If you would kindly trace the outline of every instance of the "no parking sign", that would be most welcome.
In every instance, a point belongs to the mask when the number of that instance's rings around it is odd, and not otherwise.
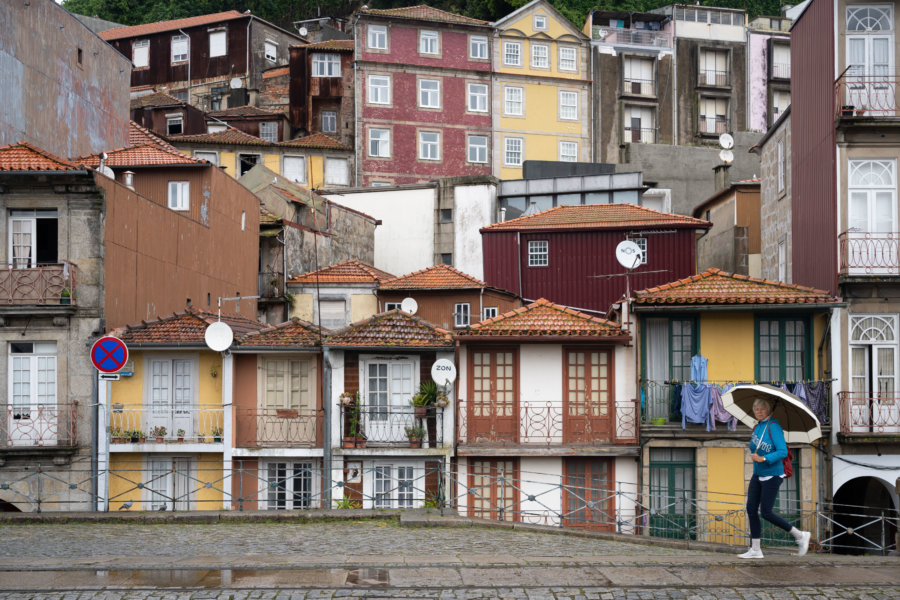
[[[111,336],[104,336],[96,341],[93,345],[90,352],[91,360],[94,366],[102,373],[116,373],[124,367],[128,359],[128,350],[125,344],[118,338]]]

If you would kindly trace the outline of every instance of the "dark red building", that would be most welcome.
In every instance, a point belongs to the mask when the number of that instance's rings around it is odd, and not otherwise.
[[[421,5],[405,8],[360,10],[355,28],[357,73],[356,82],[358,116],[356,138],[358,162],[360,166],[359,184],[364,186],[420,183],[443,177],[491,174],[491,108],[490,88],[492,28],[490,23]]]
[[[710,229],[710,222],[681,215],[665,213],[630,204],[603,204],[599,205],[566,205],[481,228],[484,262],[484,278],[488,285],[513,291],[526,301],[543,297],[557,303],[603,313],[626,293],[626,284],[630,282],[631,290],[656,286],[692,275],[696,273],[695,242],[698,231]],[[632,240],[643,249],[643,261],[626,280],[626,269],[616,260],[616,246],[624,240]]]

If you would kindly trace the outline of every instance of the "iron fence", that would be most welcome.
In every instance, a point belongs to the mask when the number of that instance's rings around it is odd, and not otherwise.
[[[729,87],[731,81],[730,72],[726,70],[704,69],[700,69],[698,72],[697,86]]]
[[[324,422],[324,410],[307,408],[303,409],[265,409],[236,407],[235,412],[236,447],[322,447],[322,430]]]
[[[50,405],[6,405],[6,415],[0,424],[0,447],[67,446],[75,446],[77,439],[77,401]]]
[[[898,117],[897,85],[898,77],[893,74],[880,75],[859,73],[857,69],[851,68],[834,83],[834,115],[841,118],[854,117]]]
[[[445,446],[444,433],[444,408],[439,406],[415,407],[410,405],[398,406],[385,404],[376,406],[368,405],[358,407],[354,405],[340,405],[342,446],[346,448],[371,447],[405,447],[418,446],[430,448],[441,448]]]
[[[180,404],[176,403],[134,404],[115,403],[110,406],[109,419],[109,442],[114,445],[147,442],[173,442],[178,440],[197,443],[222,441],[224,407],[220,404]]]
[[[867,435],[873,434],[892,435],[900,434],[900,395],[895,393],[885,394],[876,394],[852,392],[839,392],[838,396],[841,418],[841,433],[852,435],[856,434]]]
[[[900,258],[898,258],[898,246],[900,246],[900,233],[894,232],[867,232],[845,231],[839,235],[840,263],[840,275],[900,275]]]
[[[76,265],[67,261],[59,263],[45,264],[29,267],[17,266],[13,263],[0,270],[0,302],[10,305],[76,305]]]

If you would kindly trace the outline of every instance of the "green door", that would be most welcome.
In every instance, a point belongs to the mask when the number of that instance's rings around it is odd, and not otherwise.
[[[650,513],[649,520],[650,536],[685,539],[696,539],[695,527],[696,521],[694,512],[695,502],[695,457],[693,448],[650,448]]]

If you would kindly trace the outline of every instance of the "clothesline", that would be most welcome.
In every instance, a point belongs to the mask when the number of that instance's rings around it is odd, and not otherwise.
[[[778,386],[783,384],[812,383],[829,383],[837,380],[833,378],[831,379],[808,379],[790,380],[768,381],[760,381],[743,379],[739,380],[712,380],[708,379],[704,380],[672,380],[668,379],[663,381],[662,384],[669,385],[682,385],[690,383],[721,384],[760,384]],[[659,384],[659,382],[647,379],[642,380],[648,383],[655,383]]]

